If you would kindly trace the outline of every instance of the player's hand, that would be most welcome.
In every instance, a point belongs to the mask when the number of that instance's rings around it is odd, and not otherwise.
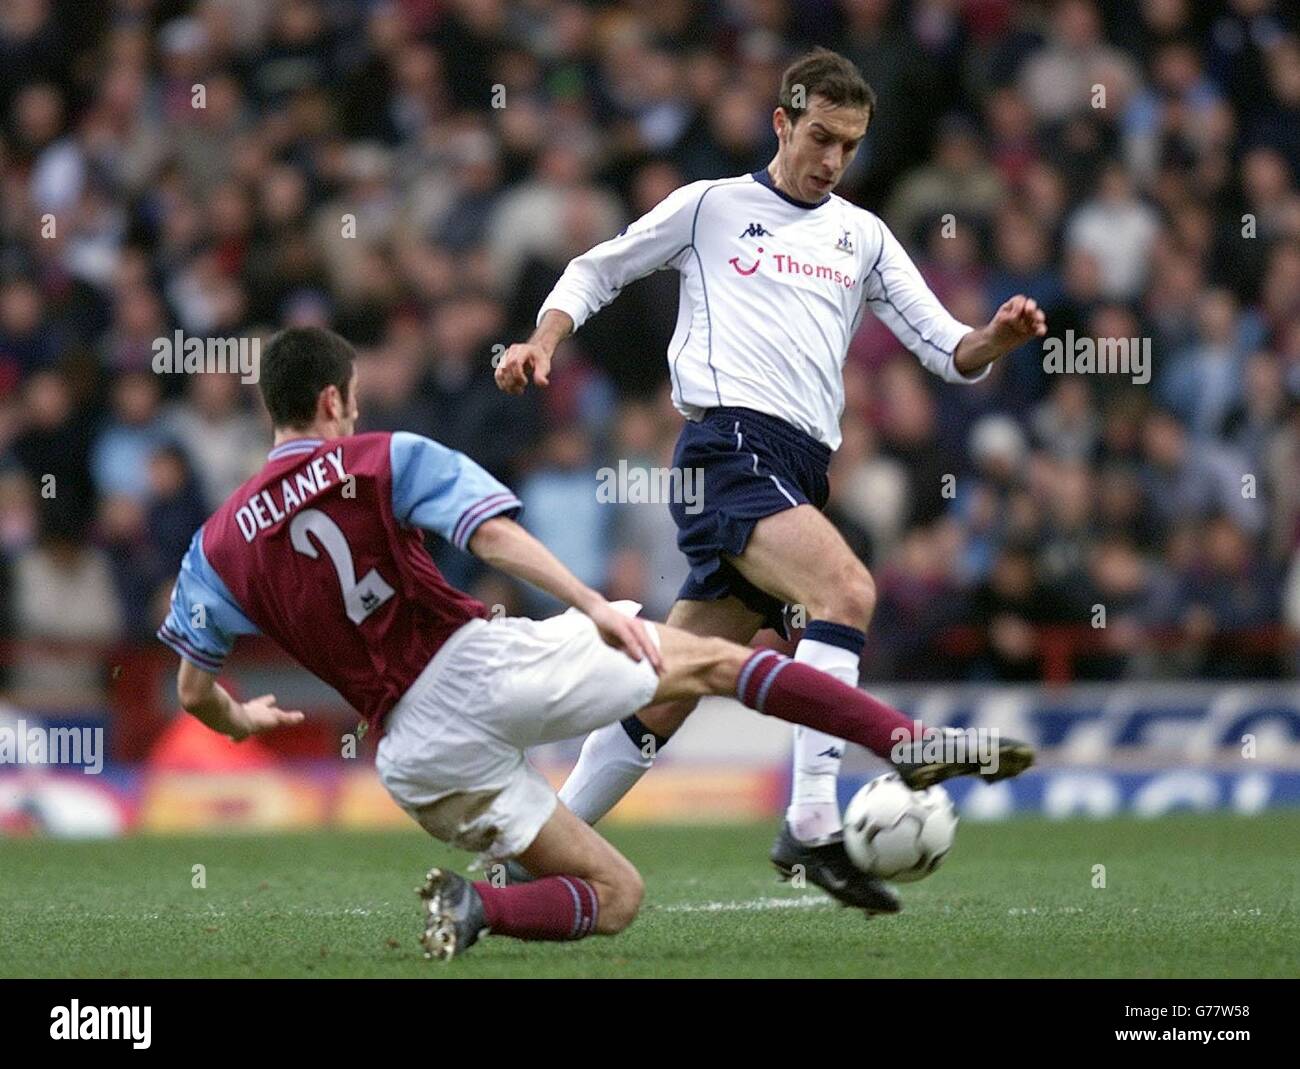
[[[661,654],[657,644],[650,636],[644,622],[634,617],[623,615],[606,602],[587,611],[595,624],[603,640],[610,646],[624,652],[635,661],[640,662],[644,655],[658,673],[662,673],[663,667]]]
[[[998,310],[990,323],[990,331],[996,343],[1008,352],[1033,337],[1044,337],[1047,331],[1045,314],[1033,298],[1022,295],[1015,295],[1006,301]]]
[[[278,727],[302,723],[305,717],[303,712],[282,710],[275,705],[275,695],[267,694],[240,704],[243,732],[230,736],[238,742],[249,735],[268,731]]]
[[[521,394],[528,384],[530,373],[533,382],[540,387],[548,387],[551,362],[551,353],[542,346],[534,343],[516,343],[507,349],[495,371],[495,381],[500,389],[510,394]]]

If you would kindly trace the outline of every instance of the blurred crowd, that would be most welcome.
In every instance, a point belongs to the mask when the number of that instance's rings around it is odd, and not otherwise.
[[[1279,634],[1300,623],[1300,14],[1283,0],[714,0],[100,0],[6,0],[0,7],[0,636],[112,640],[151,636],[188,539],[212,508],[262,463],[270,435],[254,389],[232,375],[157,375],[151,367],[155,338],[264,336],[287,324],[326,324],[359,346],[363,429],[410,429],[467,451],[521,494],[525,523],[584,579],[663,618],[685,573],[665,506],[599,504],[596,471],[609,464],[667,465],[680,421],[667,399],[665,350],[677,316],[677,275],[661,271],[633,284],[562,348],[552,388],[511,399],[494,388],[492,356],[529,333],[538,306],[571,257],[610,236],[682,183],[761,169],[776,151],[770,122],[782,69],[816,43],[849,55],[879,95],[878,114],[838,193],[880,214],[912,252],[932,288],[958,318],[978,326],[1012,293],[1030,293],[1046,308],[1051,336],[1150,340],[1152,376],[1047,374],[1039,344],[1023,346],[978,387],[950,387],[927,375],[885,328],[868,316],[848,355],[844,445],[833,461],[830,515],[875,574],[880,597],[865,666],[875,679],[1040,679],[1044,629],[1067,625],[1085,636],[1072,665],[1076,677],[1296,675],[1296,654]],[[451,578],[511,612],[554,609],[441,543],[430,547]]]

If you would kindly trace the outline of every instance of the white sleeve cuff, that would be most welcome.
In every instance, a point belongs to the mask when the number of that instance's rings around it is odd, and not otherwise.
[[[539,325],[547,310],[555,309],[568,314],[572,320],[574,325],[573,329],[575,333],[590,315],[587,304],[575,295],[553,291],[540,308],[537,316],[535,325]]]

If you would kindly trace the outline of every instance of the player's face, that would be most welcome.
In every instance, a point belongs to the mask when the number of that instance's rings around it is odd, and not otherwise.
[[[868,115],[866,109],[829,104],[824,97],[815,94],[797,123],[791,124],[783,109],[777,108],[776,127],[780,146],[777,159],[778,172],[790,194],[801,200],[817,202],[837,185],[854,157],[867,129]]]

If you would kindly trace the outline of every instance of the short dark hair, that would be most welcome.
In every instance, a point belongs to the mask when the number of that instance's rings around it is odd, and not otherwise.
[[[782,74],[779,103],[794,125],[804,113],[813,96],[820,95],[833,105],[866,109],[868,122],[873,118],[876,106],[876,95],[853,62],[836,52],[819,46],[796,59]],[[796,87],[802,87],[801,106],[795,107]]]
[[[260,364],[260,389],[275,428],[303,429],[314,421],[319,394],[329,385],[337,386],[344,401],[348,400],[349,390],[356,354],[351,344],[340,336],[324,328],[310,326],[286,328],[272,337],[265,347]]]

